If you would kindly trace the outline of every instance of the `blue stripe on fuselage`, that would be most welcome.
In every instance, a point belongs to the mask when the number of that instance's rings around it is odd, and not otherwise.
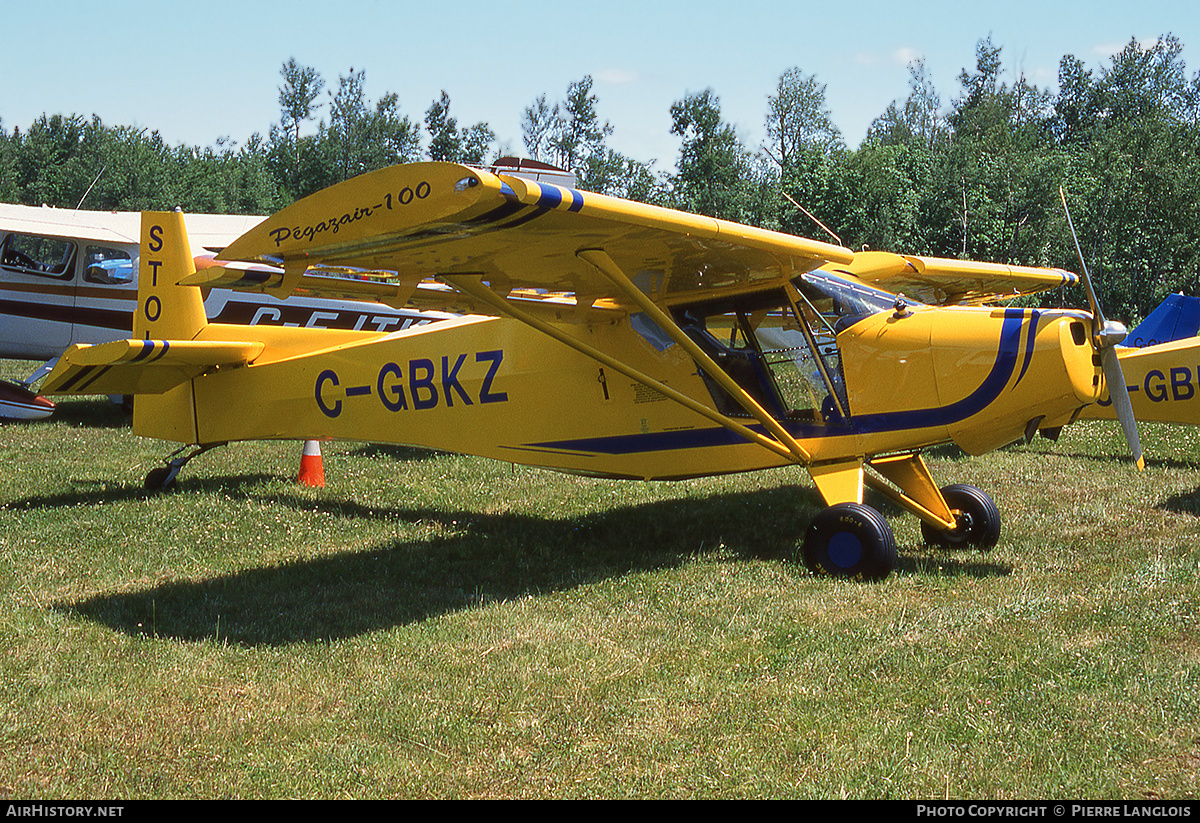
[[[998,397],[1014,371],[1020,344],[1020,333],[1025,317],[1024,310],[1006,308],[1000,334],[999,349],[991,371],[978,388],[966,397],[947,406],[912,411],[883,413],[852,418],[852,427],[855,433],[872,433],[950,425],[968,418],[984,409]]]
[[[1021,343],[1021,329],[1026,318],[1025,310],[1005,309],[997,356],[988,375],[970,395],[949,405],[913,411],[891,412],[853,417],[849,425],[819,425],[782,421],[786,429],[797,439],[844,436],[950,425],[977,414],[997,399],[1014,372]],[[723,446],[750,442],[729,429],[716,427],[680,431],[587,438],[524,444],[515,448],[522,450],[575,452],[614,455]],[[751,429],[765,433],[761,426],[751,425]],[[1032,324],[1036,328],[1036,312]]]
[[[1021,370],[1014,385],[1019,384],[1023,378],[1030,364],[1035,345],[1036,334],[1038,326],[1039,312],[1035,310],[1031,312],[1031,320],[1026,345],[1026,350]]]

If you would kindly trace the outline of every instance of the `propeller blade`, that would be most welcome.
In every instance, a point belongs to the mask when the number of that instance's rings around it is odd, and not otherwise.
[[[1077,252],[1081,267],[1081,278],[1085,286],[1094,322],[1093,344],[1100,357],[1109,396],[1139,471],[1144,471],[1145,463],[1128,389],[1115,347],[1125,338],[1127,331],[1122,324],[1105,319],[1096,293],[1089,274],[1068,207],[1064,188],[1060,185],[1060,195],[1067,221]]]
[[[1081,278],[1084,284],[1096,327],[1095,334],[1100,334],[1106,322],[1101,309],[1098,298],[1091,280],[1077,236],[1066,199],[1064,187],[1060,186],[1060,197],[1062,201],[1067,221],[1077,252],[1081,267]]]
[[[1144,471],[1145,463],[1140,443],[1137,424],[1135,419],[1127,386],[1116,350],[1112,345],[1101,350],[1102,366],[1110,399],[1121,426],[1135,462],[1139,471]]]

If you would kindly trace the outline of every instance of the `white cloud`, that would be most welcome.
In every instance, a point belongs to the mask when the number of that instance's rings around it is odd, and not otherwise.
[[[595,74],[595,79],[601,82],[617,85],[625,85],[633,83],[637,81],[638,77],[637,73],[631,70],[616,68],[610,68],[601,70]]]
[[[874,67],[889,65],[899,65],[906,66],[913,61],[923,57],[923,53],[916,48],[904,46],[885,54],[861,51],[855,53],[854,58],[856,63],[863,66]]]

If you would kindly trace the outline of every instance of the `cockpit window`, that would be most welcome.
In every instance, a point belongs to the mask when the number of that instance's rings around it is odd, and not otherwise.
[[[73,270],[76,248],[74,243],[58,238],[13,233],[6,236],[0,246],[0,263],[4,268],[20,272],[64,279],[69,279],[73,274]]]
[[[85,250],[85,262],[83,278],[88,282],[104,284],[130,284],[134,278],[133,261],[127,252],[117,249],[101,246],[87,246]]]
[[[895,297],[821,274],[810,281],[808,274],[776,292],[697,305],[675,310],[681,329],[698,344],[728,375],[773,417],[807,423],[833,425],[847,423],[850,413],[842,373],[835,325],[841,317],[855,317],[893,308]],[[741,404],[707,375],[703,375],[719,411],[735,417],[748,414]]]
[[[839,319],[863,317],[883,311],[893,310],[897,299],[896,295],[846,280],[824,271],[813,271],[801,275],[801,292],[823,313],[827,313]],[[905,297],[906,303],[913,305],[918,302]]]

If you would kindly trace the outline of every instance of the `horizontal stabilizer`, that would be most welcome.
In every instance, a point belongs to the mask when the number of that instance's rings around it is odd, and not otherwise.
[[[144,340],[128,339],[95,345],[76,345],[66,351],[43,384],[42,391],[46,394],[112,395],[161,394],[178,385],[216,368],[248,364],[262,352],[264,344],[259,342],[188,341]]]
[[[230,289],[245,292],[258,292],[282,298],[293,295],[315,298],[377,302],[399,308],[412,303],[414,287],[406,283],[385,282],[382,278],[391,278],[395,272],[346,270],[312,276],[306,274],[288,281],[282,268],[214,264],[205,266],[180,280],[180,285]],[[439,306],[446,302],[446,287],[433,281],[426,281],[424,285],[435,287],[444,293],[437,302]]]

